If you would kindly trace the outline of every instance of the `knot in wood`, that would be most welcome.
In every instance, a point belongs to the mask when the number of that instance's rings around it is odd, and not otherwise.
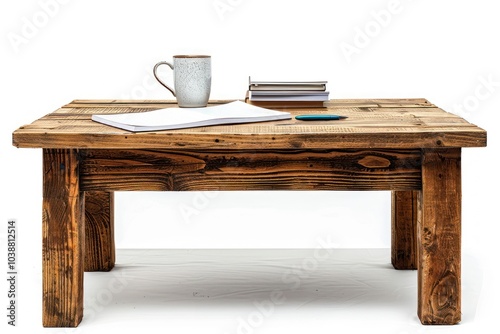
[[[363,157],[363,159],[359,160],[358,163],[363,166],[367,168],[386,168],[390,166],[391,164],[390,160],[387,159],[382,157],[370,155]]]

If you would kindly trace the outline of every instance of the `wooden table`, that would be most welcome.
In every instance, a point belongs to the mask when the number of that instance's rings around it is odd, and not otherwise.
[[[110,271],[115,261],[113,226],[113,192],[141,190],[168,191],[240,190],[392,190],[392,265],[398,269],[418,269],[418,316],[423,324],[457,324],[461,318],[461,147],[486,147],[486,131],[460,118],[442,110],[424,99],[376,99],[372,100],[331,100],[325,109],[287,109],[294,114],[326,112],[349,116],[347,120],[304,122],[293,120],[237,125],[217,126],[158,132],[131,133],[91,121],[91,113],[138,112],[176,105],[171,101],[74,101],[28,125],[21,127],[13,133],[13,145],[22,148],[43,148],[43,325],[47,327],[73,327],[79,324],[83,315],[83,271]]]

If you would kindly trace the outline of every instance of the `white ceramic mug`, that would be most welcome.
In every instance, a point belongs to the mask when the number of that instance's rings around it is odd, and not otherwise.
[[[206,55],[177,55],[173,57],[173,63],[162,61],[155,65],[153,71],[155,78],[176,97],[179,107],[205,107],[209,99],[211,87],[211,57]],[[174,82],[174,89],[165,83],[158,77],[157,70],[160,65],[167,65],[173,70]]]

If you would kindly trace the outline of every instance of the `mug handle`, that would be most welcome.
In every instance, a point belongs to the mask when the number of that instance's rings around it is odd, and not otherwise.
[[[159,62],[154,66],[153,73],[158,82],[166,88],[172,93],[175,98],[176,96],[174,89],[173,89],[163,82],[160,79],[157,74],[157,70],[160,65],[167,65],[173,70],[174,68],[172,64],[168,62],[164,61],[160,61],[162,62]]]

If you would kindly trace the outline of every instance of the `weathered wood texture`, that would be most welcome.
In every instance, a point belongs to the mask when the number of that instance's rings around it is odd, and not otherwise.
[[[307,122],[292,120],[206,127],[155,132],[133,133],[91,121],[91,114],[138,112],[175,106],[172,102],[158,101],[136,101],[129,103],[122,101],[75,101],[44,117],[15,131],[13,135],[13,144],[18,147],[45,148],[77,148],[176,149],[186,147],[193,149],[326,149],[334,148],[345,149],[387,148],[398,149],[433,147],[477,147],[486,145],[486,132],[478,127],[455,115],[446,112],[423,99],[378,99],[374,100],[333,100],[327,103],[327,109],[288,109],[293,115],[324,112],[344,115],[350,118],[339,121],[329,121]]]
[[[83,314],[83,280],[84,258],[84,194],[79,187],[79,165],[76,150],[57,150],[45,149],[43,153],[43,256],[43,326],[48,327],[76,327],[81,321]]]
[[[460,147],[486,147],[486,131],[455,115],[447,113],[424,99],[371,99],[367,100],[331,100],[324,109],[288,109],[293,115],[322,112],[347,115],[347,120],[328,122],[301,122],[296,120],[207,127],[155,132],[131,133],[91,121],[92,114],[144,111],[175,106],[172,101],[75,101],[13,132],[13,144],[18,147],[44,148],[43,223],[43,324],[47,327],[76,327],[83,316],[83,270],[110,270],[114,263],[113,222],[113,191],[130,190],[387,190],[393,190],[393,239],[392,260],[395,268],[412,269],[418,266],[418,315],[423,324],[454,324],[460,321],[460,264],[461,212]]]
[[[392,217],[391,240],[391,260],[395,269],[417,269],[417,235],[416,237],[417,225],[418,207],[417,205],[418,191],[392,191]]]
[[[115,261],[114,226],[114,194],[109,192],[101,191],[93,191],[85,193],[85,271],[109,271],[114,267]]]
[[[421,154],[419,150],[281,150],[264,150],[240,151],[207,150],[203,151],[181,150],[85,150],[81,158],[81,188],[87,191],[101,190],[112,191],[135,190],[255,190],[409,190],[421,188],[421,177],[420,164]]]
[[[418,199],[419,213],[417,228],[418,260],[418,314],[422,324],[455,324],[461,321],[461,149],[434,150],[428,150],[424,151],[422,171],[423,185]]]

